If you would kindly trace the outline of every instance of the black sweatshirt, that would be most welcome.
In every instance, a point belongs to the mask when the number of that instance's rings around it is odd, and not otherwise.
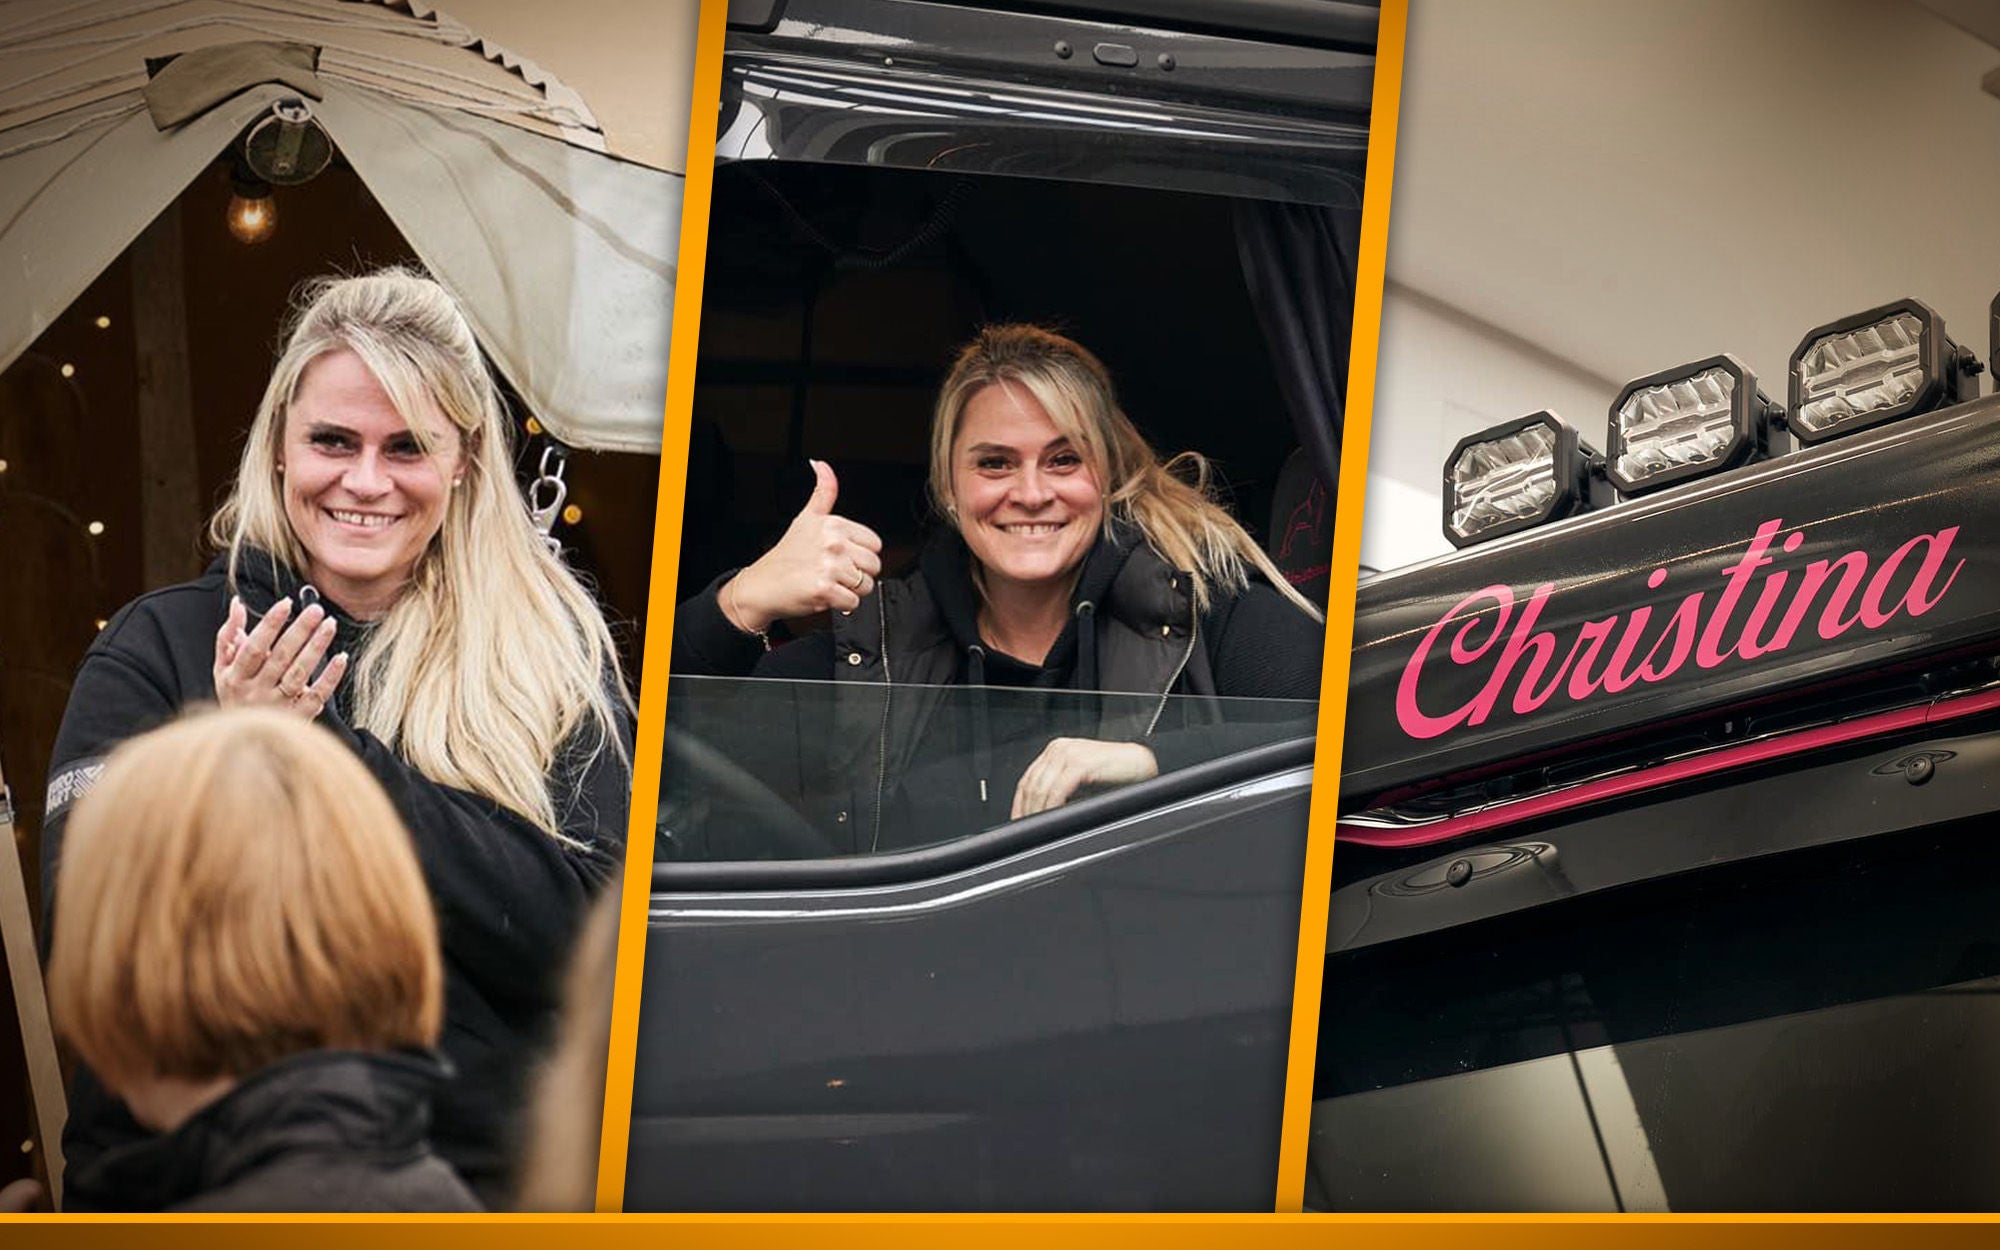
[[[588,905],[623,864],[631,779],[618,749],[577,741],[557,764],[556,810],[564,834],[587,850],[566,846],[518,815],[483,797],[431,781],[370,733],[349,726],[344,687],[318,721],[348,745],[382,784],[411,833],[438,917],[446,980],[445,1026],[440,1048],[457,1072],[436,1097],[433,1137],[437,1150],[490,1202],[497,1200],[512,1163],[516,1114],[524,1104],[528,1075],[560,1008],[560,981],[566,953]],[[214,643],[232,596],[220,558],[200,578],[134,599],[100,632],[78,670],[52,756],[47,813],[41,839],[45,917],[59,897],[59,858],[69,806],[89,788],[104,757],[122,741],[164,722],[190,704],[213,700]],[[80,1070],[63,1143],[71,1168],[142,1131],[120,1104]],[[300,580],[261,552],[246,552],[240,564],[238,591],[255,621],[285,594],[300,608]],[[366,629],[322,598],[339,631],[329,654],[366,646]]]

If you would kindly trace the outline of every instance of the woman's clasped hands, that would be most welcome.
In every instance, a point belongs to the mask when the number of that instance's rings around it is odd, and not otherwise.
[[[275,604],[253,628],[246,628],[248,612],[240,598],[232,598],[230,608],[216,636],[213,678],[217,702],[226,707],[266,706],[293,711],[308,720],[316,718],[331,699],[348,667],[349,656],[343,651],[320,665],[336,636],[336,621],[316,602],[294,615],[294,604],[288,596]]]

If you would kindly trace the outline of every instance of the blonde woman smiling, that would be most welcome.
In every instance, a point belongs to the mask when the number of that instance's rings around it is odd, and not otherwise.
[[[820,489],[778,543],[754,564],[717,582],[677,613],[674,672],[830,680],[856,694],[951,685],[1140,694],[1151,699],[1104,700],[1103,712],[1063,732],[1057,722],[1091,703],[1055,699],[1044,744],[1024,767],[1003,757],[984,700],[975,696],[967,716],[937,716],[935,694],[885,702],[859,697],[824,700],[836,722],[815,738],[855,748],[833,766],[853,785],[838,822],[853,840],[838,850],[875,851],[1060,807],[1086,786],[1132,783],[1226,750],[1226,732],[1161,733],[1168,695],[1184,695],[1182,713],[1206,696],[1304,700],[1316,696],[1324,639],[1323,620],[1207,489],[1207,462],[1192,452],[1163,463],[1118,404],[1108,370],[1082,345],[1039,326],[990,325],[962,349],[940,390],[930,434],[929,490],[943,526],[924,547],[913,574],[881,581],[880,541],[870,529],[833,514],[836,484],[828,466],[815,464]],[[774,621],[830,608],[832,628],[765,653]]]
[[[199,580],[147,594],[121,610],[95,640],[75,681],[54,754],[44,846],[44,895],[61,907],[92,905],[64,895],[59,856],[65,814],[114,745],[198,702],[281,709],[330,729],[387,789],[411,835],[437,910],[447,976],[443,1051],[457,1072],[437,1098],[436,1147],[490,1199],[508,1166],[510,1128],[530,1062],[557,1004],[560,963],[590,899],[621,863],[629,796],[629,710],[609,631],[591,595],[539,539],[513,479],[504,408],[465,317],[440,285],[414,273],[395,270],[318,283],[308,292],[248,434],[233,491],[210,525],[220,556]],[[76,1093],[66,1143],[74,1167],[135,1128],[114,1103],[88,1088]]]

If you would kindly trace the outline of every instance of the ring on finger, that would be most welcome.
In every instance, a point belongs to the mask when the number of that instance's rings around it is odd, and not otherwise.
[[[867,578],[866,574],[856,569],[853,575],[853,580],[844,583],[848,589],[859,592],[866,582]]]

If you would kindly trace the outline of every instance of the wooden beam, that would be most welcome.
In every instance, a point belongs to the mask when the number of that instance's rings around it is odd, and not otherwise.
[[[26,1059],[37,1134],[40,1141],[52,1207],[60,1211],[64,1165],[61,1142],[67,1112],[66,1097],[39,961],[39,950],[19,845],[14,831],[13,810],[4,776],[0,774],[0,835],[4,835],[5,853],[0,855],[0,945],[4,948]]]
[[[180,203],[176,200],[139,235],[130,250],[137,379],[136,399],[141,473],[140,509],[143,585],[154,588],[186,580],[200,572],[200,531],[203,520],[192,397]]]

